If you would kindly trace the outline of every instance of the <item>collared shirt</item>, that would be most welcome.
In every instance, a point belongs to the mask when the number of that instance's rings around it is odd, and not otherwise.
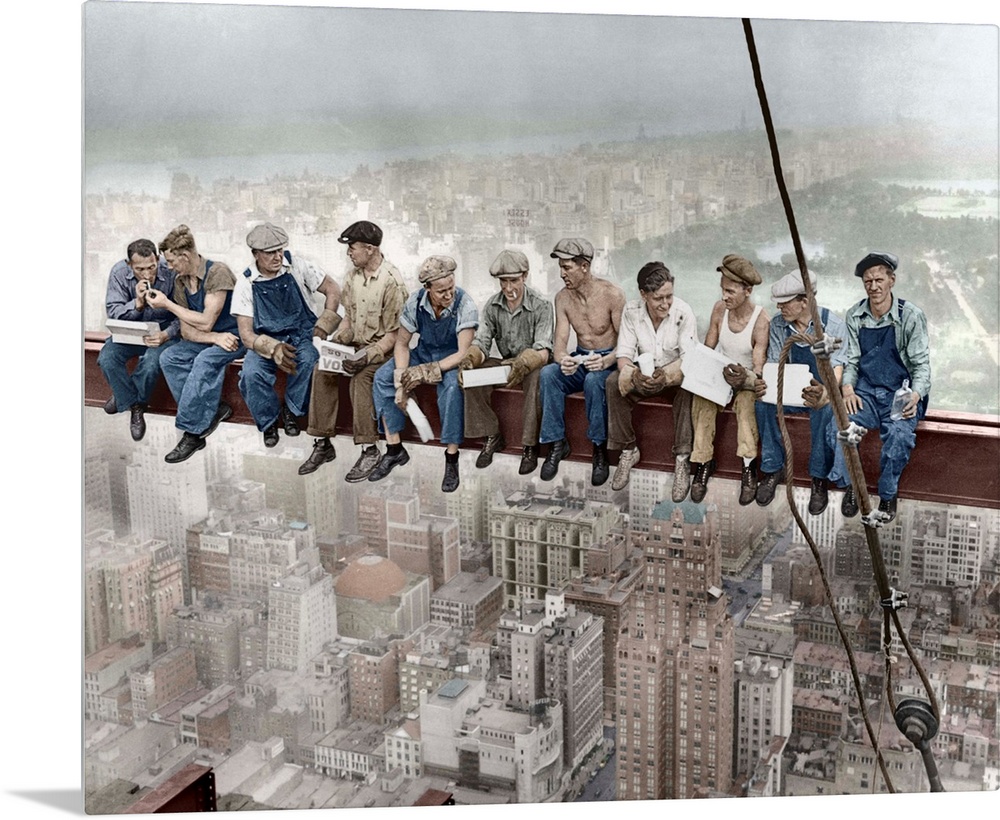
[[[780,312],[770,320],[767,362],[779,362],[781,350],[787,338],[797,332],[795,328],[783,318]],[[840,348],[833,352],[830,357],[830,364],[834,367],[846,365],[848,357],[847,344],[847,326],[844,320],[827,308],[828,313],[824,331],[826,335],[841,339],[843,343]],[[813,323],[811,318],[804,334],[809,335],[814,334]],[[796,342],[797,347],[808,347],[808,345]],[[820,311],[825,309],[819,306]]]
[[[418,308],[429,314],[435,322],[451,315],[455,307],[455,301],[441,312],[440,316],[435,315],[434,309],[430,305],[428,298],[421,298],[425,292],[426,288],[422,287],[407,297],[400,319],[400,326],[404,328],[411,333],[417,332],[417,312]],[[457,318],[456,333],[468,328],[477,328],[479,324],[479,312],[471,296],[466,291],[459,307]],[[456,303],[458,298],[456,289]]]
[[[135,300],[138,281],[127,261],[122,259],[113,266],[109,275],[106,296],[106,310],[108,318],[129,321],[157,321],[161,330],[166,330],[169,338],[178,338],[180,330],[180,321],[167,309],[153,309],[147,305],[141,310],[136,308]],[[175,274],[167,265],[164,259],[160,257],[152,288],[169,296],[174,290]]]
[[[279,272],[274,278],[284,275],[291,275],[298,285],[305,304],[313,309],[317,316],[320,311],[316,310],[316,301],[313,295],[326,276],[325,272],[314,264],[291,254],[290,266],[286,257]],[[250,273],[249,277],[243,275],[237,278],[232,299],[231,314],[253,317],[253,304],[252,283],[262,277],[255,260],[247,269]]]
[[[349,319],[354,336],[354,342],[359,345],[368,345],[378,341],[391,332],[398,330],[402,311],[408,295],[407,288],[397,268],[384,257],[377,270],[367,277],[362,269],[353,267],[346,273],[341,295],[341,302],[345,317]]]
[[[623,311],[618,336],[616,357],[636,361],[641,353],[653,352],[655,367],[662,367],[682,357],[684,353],[697,339],[697,325],[693,310],[686,302],[675,297],[667,315],[655,329],[643,299],[627,303]]]
[[[847,331],[847,361],[845,365],[842,382],[846,385],[854,385],[858,382],[860,355],[859,329],[864,328],[894,327],[896,346],[903,364],[910,374],[910,388],[922,397],[927,397],[931,384],[931,375],[929,349],[929,336],[925,313],[911,302],[904,300],[901,319],[897,298],[893,294],[890,309],[877,320],[870,310],[869,299],[863,299],[849,310],[846,317]]]
[[[208,261],[202,257],[200,265],[194,272],[194,279],[198,282],[204,279],[204,291],[206,295],[218,291],[232,291],[236,283],[236,276],[224,262],[213,261],[210,270],[207,265]],[[187,288],[185,284],[188,277],[175,276],[173,301],[185,308],[189,308]]]
[[[489,357],[494,340],[502,359],[513,358],[526,349],[551,350],[553,343],[554,312],[551,304],[530,288],[526,286],[521,303],[512,314],[502,291],[491,296],[482,310],[481,321],[474,343]]]

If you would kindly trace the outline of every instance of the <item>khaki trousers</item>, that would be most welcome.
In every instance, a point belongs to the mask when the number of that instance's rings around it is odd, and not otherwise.
[[[713,402],[695,395],[692,402],[692,417],[694,429],[694,444],[690,459],[692,463],[704,463],[713,459],[717,412],[722,408]],[[737,421],[737,457],[753,459],[757,457],[759,440],[755,414],[756,395],[753,390],[740,390],[735,393],[733,408]]]
[[[607,446],[609,450],[621,450],[636,444],[636,437],[632,417],[634,405],[643,398],[633,393],[622,397],[619,387],[619,372],[615,371],[608,378],[606,384],[606,394],[608,409],[608,442]],[[686,455],[692,452],[693,433],[692,416],[692,394],[678,387],[666,387],[656,395],[672,395],[672,410],[674,433],[674,444],[672,450],[674,455]]]
[[[328,371],[320,371],[318,365],[314,368],[309,405],[307,434],[318,438],[335,436],[339,404],[339,374]],[[381,363],[371,363],[353,376],[342,376],[350,379],[349,391],[353,414],[352,423],[354,443],[361,445],[374,444],[379,440],[372,391],[374,376]]]
[[[494,386],[483,386],[464,390],[464,430],[466,438],[483,438],[499,433],[499,421],[491,405],[491,398]],[[535,369],[527,374],[517,388],[524,392],[523,407],[522,446],[537,446],[541,412],[539,384],[540,369]],[[495,367],[501,364],[501,359],[489,358],[484,361],[481,367]]]

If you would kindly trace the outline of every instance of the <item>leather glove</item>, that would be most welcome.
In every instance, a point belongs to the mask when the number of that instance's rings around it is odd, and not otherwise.
[[[335,331],[342,321],[342,317],[335,311],[327,309],[322,312],[315,325],[313,331],[313,337],[319,337],[325,340]]]
[[[654,376],[660,377],[658,375],[662,370],[663,389],[677,386],[681,384],[683,380],[681,361],[682,360],[678,359],[658,369],[654,372]]]
[[[633,364],[628,364],[619,370],[618,381],[619,392],[623,397],[635,391],[634,378],[639,372],[638,368]]]
[[[254,340],[252,346],[252,350],[265,358],[272,359],[274,351],[279,343],[276,339],[265,334],[258,334]]]
[[[394,401],[396,405],[400,410],[405,412],[405,407],[407,402],[410,397],[410,392],[401,387],[397,387],[395,394]]]
[[[725,366],[722,373],[727,384],[735,390],[742,389],[743,385],[746,380],[747,370],[741,365],[732,363]]]
[[[400,378],[400,386],[409,393],[418,385],[423,384],[435,384],[441,382],[443,378],[439,362],[435,361],[409,367],[404,370]]]
[[[464,380],[463,375],[464,371],[478,367],[485,361],[485,354],[479,346],[472,344],[458,366],[458,380],[460,385],[464,387]]]
[[[347,345],[352,344],[354,340],[353,328],[349,324],[345,324],[341,321],[330,337],[330,341],[338,344]]]
[[[645,376],[640,371],[634,374],[633,381],[634,383],[633,392],[642,397],[647,397],[655,395],[660,392],[662,388],[657,382],[656,377],[656,371],[654,371],[654,375],[649,377]]]
[[[510,388],[518,386],[530,372],[541,367],[547,363],[549,354],[548,350],[539,350],[532,348],[527,348],[512,359],[503,361],[503,364],[509,365],[510,369],[505,387]]]
[[[365,348],[357,358],[344,360],[342,367],[345,373],[349,375],[353,375],[359,372],[365,368],[369,362],[370,348]]]
[[[802,397],[806,406],[811,409],[818,409],[823,407],[829,403],[830,399],[825,385],[814,378],[810,380],[810,385],[803,389],[802,393]]]
[[[275,348],[272,355],[272,359],[277,367],[287,374],[292,375],[297,374],[296,348],[287,342],[279,342]]]

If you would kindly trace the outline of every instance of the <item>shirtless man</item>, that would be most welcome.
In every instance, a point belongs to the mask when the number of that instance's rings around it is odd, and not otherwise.
[[[540,472],[541,479],[548,481],[556,475],[560,461],[571,452],[565,432],[565,396],[583,390],[588,421],[587,438],[593,443],[592,484],[599,487],[609,478],[606,449],[607,435],[607,410],[605,382],[616,366],[616,344],[625,298],[624,292],[610,281],[594,278],[590,269],[594,251],[590,242],[584,239],[569,238],[558,241],[550,255],[558,260],[564,287],[555,295],[555,329],[553,343],[553,363],[542,368],[540,380],[542,415],[539,442],[552,444]],[[571,328],[576,333],[577,347],[571,354],[568,349]]]
[[[725,379],[734,391],[733,407],[737,420],[737,455],[743,459],[739,504],[746,506],[755,500],[757,485],[756,465],[759,439],[755,415],[756,390],[766,360],[769,336],[769,319],[765,311],[751,300],[752,287],[761,282],[761,276],[749,260],[734,254],[728,254],[717,269],[721,274],[722,299],[713,306],[710,323],[705,339],[705,345],[722,353],[731,363],[724,368]],[[692,420],[694,428],[694,442],[690,460],[694,475],[691,488],[691,501],[701,502],[706,494],[708,480],[715,470],[714,443],[717,413],[721,408],[711,401],[695,395],[692,402]]]

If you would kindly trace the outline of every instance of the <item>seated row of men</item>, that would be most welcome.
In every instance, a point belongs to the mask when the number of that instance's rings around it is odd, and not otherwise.
[[[110,274],[107,303],[108,318],[156,321],[161,329],[136,346],[106,341],[98,361],[113,391],[107,412],[129,411],[132,437],[141,440],[145,430],[144,411],[159,371],[177,402],[176,425],[183,435],[164,460],[181,463],[206,446],[206,439],[233,411],[221,398],[226,365],[243,357],[238,387],[268,448],[278,444],[279,430],[296,437],[303,415],[315,445],[298,472],[308,475],[333,459],[340,378],[349,378],[354,443],[362,449],[346,481],[379,481],[410,459],[401,439],[409,400],[419,384],[435,384],[445,455],[443,492],[459,487],[458,449],[465,437],[484,439],[475,466],[485,469],[507,445],[491,403],[491,385],[463,387],[463,374],[474,368],[508,366],[505,387],[524,391],[519,474],[532,474],[546,449],[539,477],[551,481],[570,451],[565,422],[565,396],[583,392],[592,457],[591,484],[601,486],[610,477],[608,450],[620,451],[611,488],[623,490],[640,455],[631,409],[640,399],[663,394],[672,396],[674,475],[671,499],[702,501],[715,468],[714,441],[718,404],[682,388],[682,358],[699,340],[692,307],[674,295],[674,277],[662,261],[647,262],[636,275],[640,299],[627,303],[621,287],[590,272],[595,250],[585,238],[561,239],[552,250],[564,284],[551,303],[527,285],[529,262],[523,253],[505,248],[489,268],[500,289],[481,309],[456,282],[456,261],[449,256],[429,256],[418,268],[419,290],[410,294],[398,269],[382,255],[382,230],[372,222],[360,220],[339,235],[352,265],[341,286],[316,266],[289,252],[287,232],[269,222],[253,227],[246,239],[254,260],[240,276],[199,254],[190,230],[182,224],[157,245],[137,239]],[[880,428],[883,441],[879,494],[883,511],[894,516],[899,475],[915,442],[914,429],[926,406],[930,377],[926,322],[920,309],[891,296],[898,259],[877,251],[866,256],[855,269],[869,296],[851,309],[846,322],[826,308],[819,309],[826,336],[847,340],[830,358],[852,420],[869,429]],[[718,267],[722,297],[713,308],[703,344],[726,358],[725,381],[733,388],[739,456],[743,461],[739,503],[769,505],[784,476],[784,453],[774,405],[759,400],[767,389],[761,375],[765,361],[776,361],[790,335],[813,333],[811,312],[800,272],[789,273],[770,288],[780,313],[772,319],[750,297],[762,278],[750,260],[730,253]],[[811,347],[801,340],[792,345],[789,361],[808,365],[814,378],[802,397],[805,406],[785,406],[785,412],[809,412],[812,438],[810,512],[818,515],[827,507],[830,481],[846,489],[841,510],[852,516],[859,509],[835,440],[830,402]],[[344,362],[344,375],[319,368],[315,337],[353,347],[360,355]],[[913,391],[900,420],[888,418],[892,395],[905,378]],[[286,374],[283,397],[275,390],[278,369]],[[125,365],[138,358],[131,375]],[[387,445],[379,450],[380,429]]]

